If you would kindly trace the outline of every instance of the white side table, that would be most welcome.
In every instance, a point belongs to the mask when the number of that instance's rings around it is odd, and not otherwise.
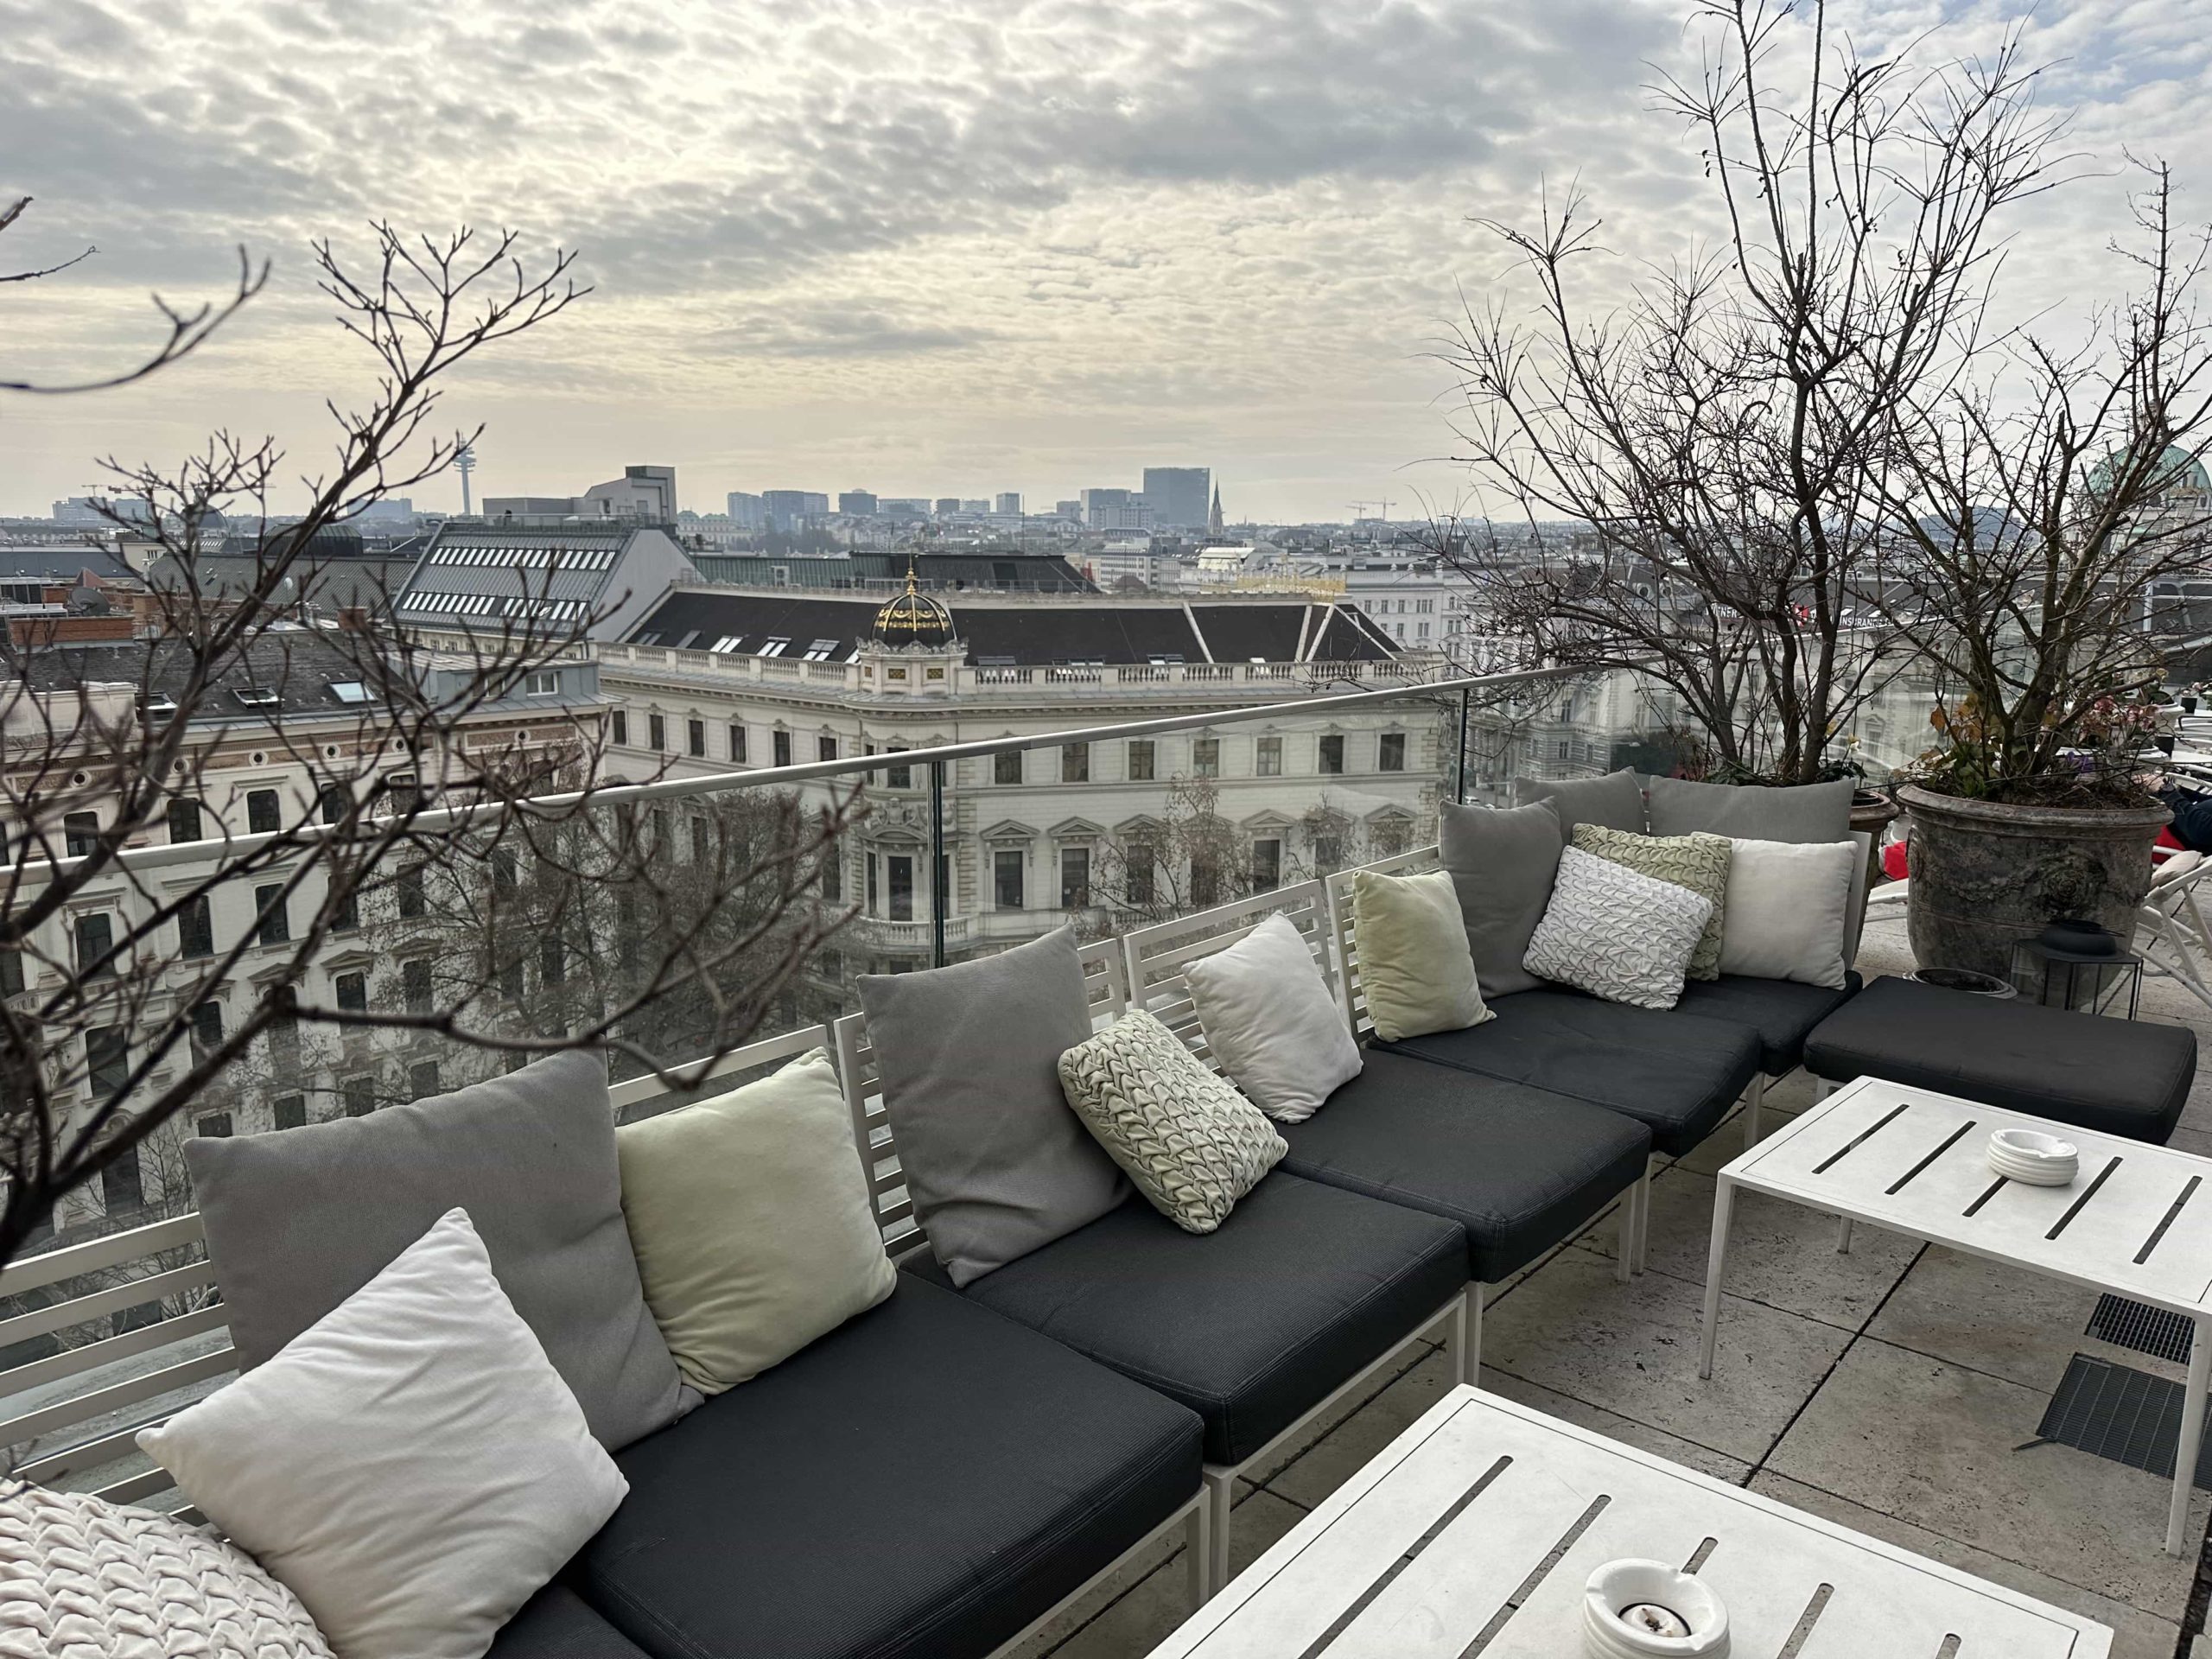
[[[2168,1554],[2180,1554],[2212,1371],[2212,1160],[1866,1077],[1836,1090],[1719,1173],[1706,1296],[1700,1376],[1711,1376],[1733,1198],[1740,1186],[1842,1217],[1842,1249],[1855,1220],[2164,1308],[2191,1320],[2194,1333],[2165,1543]],[[2000,1128],[2027,1128],[2063,1136],[2081,1150],[2080,1175],[2067,1187],[2033,1187],[1995,1176],[1984,1157],[1990,1134]]]
[[[1580,1654],[1580,1606],[1592,1571],[1618,1558],[1649,1558],[1694,1569],[1726,1605],[1735,1655],[1853,1659],[2106,1659],[2113,1636],[2107,1627],[1465,1385],[1446,1396],[1154,1651],[1165,1659],[1459,1659],[1478,1646],[1484,1659],[1573,1659]]]

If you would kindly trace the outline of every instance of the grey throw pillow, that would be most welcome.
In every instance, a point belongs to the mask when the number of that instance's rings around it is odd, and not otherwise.
[[[1535,988],[1542,983],[1522,964],[1528,944],[1550,899],[1554,875],[1566,840],[1556,806],[1548,800],[1511,809],[1440,804],[1440,856],[1456,888],[1482,997],[1488,999]]]
[[[1065,1101],[1058,1069],[1060,1056],[1093,1034],[1073,931],[1066,927],[998,955],[920,973],[861,976],[857,984],[906,1186],[933,1251],[956,1285],[963,1286],[1105,1214],[1128,1197],[1128,1181]]]
[[[1649,833],[1661,836],[1677,836],[1701,831],[1738,838],[1798,843],[1840,842],[1847,836],[1854,784],[1848,779],[1828,783],[1785,787],[1726,785],[1655,777],[1649,783]]]
[[[183,1149],[243,1369],[257,1367],[366,1285],[452,1209],[467,1210],[502,1287],[582,1408],[594,1438],[612,1451],[668,1424],[681,1413],[677,1370],[646,1306],[621,1206],[614,1119],[602,1059],[583,1052],[550,1055],[518,1071],[444,1096],[272,1134],[188,1140]]]
[[[1642,785],[1633,770],[1623,769],[1596,779],[1568,780],[1516,779],[1516,801],[1521,806],[1549,800],[1557,810],[1563,834],[1570,835],[1578,823],[1590,823],[1631,833],[1646,832],[1646,810]]]

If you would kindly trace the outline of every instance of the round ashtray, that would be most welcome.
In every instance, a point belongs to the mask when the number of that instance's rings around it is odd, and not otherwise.
[[[1591,1659],[1721,1659],[1730,1649],[1729,1618],[1719,1598],[1700,1580],[1657,1560],[1631,1559],[1605,1563],[1590,1575],[1583,1604],[1584,1653]]]
[[[2011,1180],[2035,1185],[2062,1186],[2072,1183],[2079,1171],[2079,1153],[2075,1144],[2039,1131],[2023,1129],[2000,1129],[1991,1135],[1986,1154],[1989,1166],[1997,1173]]]

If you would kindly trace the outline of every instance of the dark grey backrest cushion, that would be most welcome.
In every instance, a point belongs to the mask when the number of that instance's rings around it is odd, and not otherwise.
[[[1001,954],[924,972],[859,977],[860,995],[902,1173],[931,1249],[957,1285],[964,1285],[1096,1219],[1123,1201],[1131,1191],[1126,1179],[1067,1103],[1057,1069],[1060,1055],[1093,1034],[1073,930],[1065,928]]]
[[[1486,1000],[1543,984],[1522,965],[1529,944],[1550,899],[1556,871],[1567,840],[1555,804],[1548,800],[1508,810],[1444,803],[1440,804],[1440,854],[1443,868],[1452,874],[1465,922],[1480,992]]]
[[[1721,785],[1655,776],[1649,782],[1649,833],[1657,836],[1681,836],[1701,831],[1742,838],[1796,843],[1833,842],[1847,838],[1855,785],[1851,779],[1789,787]]]
[[[1548,800],[1556,808],[1563,835],[1570,836],[1577,823],[1590,823],[1634,834],[1646,833],[1646,810],[1641,783],[1633,770],[1623,769],[1596,779],[1568,780],[1516,779],[1516,801],[1522,806]]]
[[[614,1125],[603,1059],[581,1051],[549,1056],[516,1072],[446,1095],[276,1133],[186,1141],[185,1154],[242,1367],[258,1365],[360,1288],[453,1207],[467,1210],[503,1288],[581,1404],[594,1437],[616,1450],[679,1415],[679,1375],[645,1303],[621,1207]]]

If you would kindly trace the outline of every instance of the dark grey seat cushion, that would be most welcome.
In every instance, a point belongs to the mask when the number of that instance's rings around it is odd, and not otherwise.
[[[1762,1046],[1750,1027],[1681,1012],[1630,1007],[1559,988],[1517,993],[1489,1003],[1498,1018],[1474,1027],[1405,1039],[1385,1051],[1566,1095],[1624,1113],[1649,1126],[1656,1151],[1676,1157],[1694,1148],[1724,1116],[1761,1065]]]
[[[1462,1227],[1438,1217],[1274,1172],[1246,1195],[1214,1234],[1188,1235],[1145,1204],[1131,1204],[969,1286],[965,1295],[1190,1406],[1205,1421],[1207,1461],[1240,1464],[1402,1338],[1466,1284],[1466,1243]],[[913,1271],[935,1275],[934,1262],[907,1258]]]
[[[1456,1222],[1465,1232],[1471,1279],[1496,1283],[1571,1236],[1613,1197],[1637,1180],[1647,1165],[1651,1134],[1636,1120],[1582,1101],[1385,1052],[1370,1051],[1362,1075],[1337,1090],[1313,1119],[1281,1128],[1290,1149],[1279,1171],[1426,1211]]]
[[[678,1424],[628,1447],[617,1459],[632,1488],[621,1508],[572,1564],[570,1579],[592,1605],[653,1659],[970,1659],[1004,1643],[1167,1519],[1200,1485],[1200,1424],[1187,1410],[940,1287],[903,1275],[894,1295],[757,1378],[711,1400]]]
[[[567,1584],[556,1581],[535,1594],[496,1637],[486,1659],[647,1659],[641,1650],[590,1607]]]
[[[1840,989],[1748,976],[1724,975],[1715,981],[1687,982],[1677,1012],[1730,1021],[1755,1030],[1763,1049],[1762,1071],[1778,1078],[1802,1064],[1806,1038],[1813,1029],[1858,992],[1864,982],[1854,973],[1847,972],[1845,987]]]
[[[1994,1000],[1897,977],[1878,978],[1815,1029],[1806,1042],[1805,1065],[1816,1075],[1838,1084],[1868,1075],[2107,1133],[2164,1144],[2179,1119],[2193,1080],[2196,1053],[2195,1033],[2183,1027],[2076,1013],[2018,1001]]]

